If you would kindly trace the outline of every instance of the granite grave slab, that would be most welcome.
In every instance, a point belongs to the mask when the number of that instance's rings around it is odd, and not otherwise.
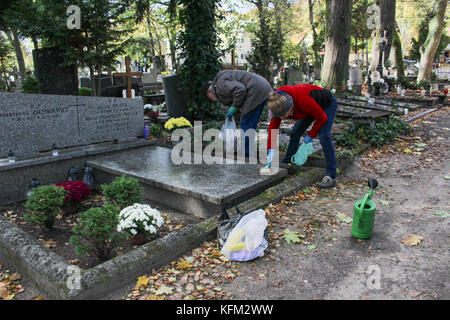
[[[144,130],[143,103],[142,98],[130,99],[72,96],[26,94],[0,93],[0,158],[6,158],[10,149],[18,159],[34,158],[39,156],[40,152],[51,150],[54,144],[60,149],[70,147],[117,140],[132,139],[142,135]]]
[[[176,165],[172,163],[171,158],[172,149],[156,146],[151,146],[130,151],[102,157],[88,161],[88,165],[94,168],[94,172],[98,189],[102,183],[109,183],[117,176],[125,175],[137,178],[144,188],[144,197],[151,201],[155,201],[187,213],[203,217],[209,217],[246,200],[272,186],[288,175],[287,171],[282,169],[270,176],[260,175],[259,170],[264,165],[256,164],[216,164],[208,165],[204,163],[196,165],[192,164],[186,164]]]

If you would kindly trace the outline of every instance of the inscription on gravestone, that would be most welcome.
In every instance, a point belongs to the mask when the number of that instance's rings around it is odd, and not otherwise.
[[[61,148],[122,139],[135,138],[142,135],[144,126],[143,111],[143,99],[130,99],[43,95],[0,93],[0,158],[7,156],[9,150],[13,150],[16,156],[26,158],[38,156],[40,151],[49,151],[54,143]]]

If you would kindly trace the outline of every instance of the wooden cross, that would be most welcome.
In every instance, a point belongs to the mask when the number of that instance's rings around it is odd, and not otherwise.
[[[141,72],[131,72],[130,62],[130,58],[128,55],[125,60],[126,68],[126,72],[124,73],[114,73],[113,77],[126,77],[127,91],[127,98],[132,98],[131,83],[131,77],[134,76],[141,76],[144,74]]]

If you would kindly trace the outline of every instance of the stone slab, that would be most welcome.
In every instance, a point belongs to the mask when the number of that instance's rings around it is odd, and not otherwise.
[[[143,99],[128,99],[93,97],[26,94],[0,93],[0,158],[7,157],[9,150],[13,151],[17,158],[35,158],[41,152],[50,150],[55,143],[59,149],[126,138],[135,138],[144,134]]]
[[[253,195],[260,192],[276,183],[287,176],[287,171],[282,169],[270,176],[260,175],[259,170],[264,165],[256,164],[187,164],[176,165],[172,163],[171,156],[172,149],[156,146],[151,146],[145,148],[103,157],[88,161],[88,165],[93,167],[97,182],[108,182],[117,176],[125,175],[137,178],[146,189],[144,196],[148,199],[160,202],[188,213],[203,216],[209,216],[217,213],[222,209],[246,200]]]

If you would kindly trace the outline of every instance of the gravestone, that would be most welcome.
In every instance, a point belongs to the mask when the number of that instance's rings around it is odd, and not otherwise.
[[[142,78],[142,82],[145,83],[149,83],[156,82],[157,80],[158,74],[156,69],[150,69],[150,73],[144,73]]]
[[[183,91],[179,88],[178,75],[173,75],[171,76],[167,76],[163,77],[163,86],[164,90],[167,109],[168,114],[173,117],[177,117],[186,116],[188,110],[185,98]]]
[[[143,99],[125,99],[73,96],[22,94],[0,93],[0,158],[7,157],[9,149],[19,158],[30,158],[37,157],[41,151],[51,150],[53,143],[59,148],[64,148],[121,139],[135,138],[143,134],[144,127],[143,110]]]
[[[296,82],[302,81],[302,71],[299,69],[288,69],[286,72],[286,85],[295,85]]]
[[[288,175],[287,171],[283,169],[272,175],[260,175],[260,169],[264,166],[257,164],[185,164],[175,165],[171,159],[172,149],[155,146],[151,146],[134,150],[133,152],[123,152],[98,158],[88,161],[88,165],[94,169],[97,188],[104,183],[110,183],[116,176],[126,175],[136,178],[144,188],[144,198],[150,201],[162,204],[179,210],[183,212],[203,217],[209,217],[249,199],[275,184]]]
[[[362,90],[361,83],[361,72],[359,67],[358,66],[354,66],[350,68],[349,72],[349,76],[350,84],[352,87],[352,91],[359,95],[361,94],[361,88]]]
[[[36,76],[40,83],[41,87],[41,92],[44,94],[67,95],[78,95],[78,75],[77,66],[73,65],[69,66],[62,66],[64,62],[63,56],[61,51],[55,48],[44,48],[42,49],[33,50],[33,57]]]

